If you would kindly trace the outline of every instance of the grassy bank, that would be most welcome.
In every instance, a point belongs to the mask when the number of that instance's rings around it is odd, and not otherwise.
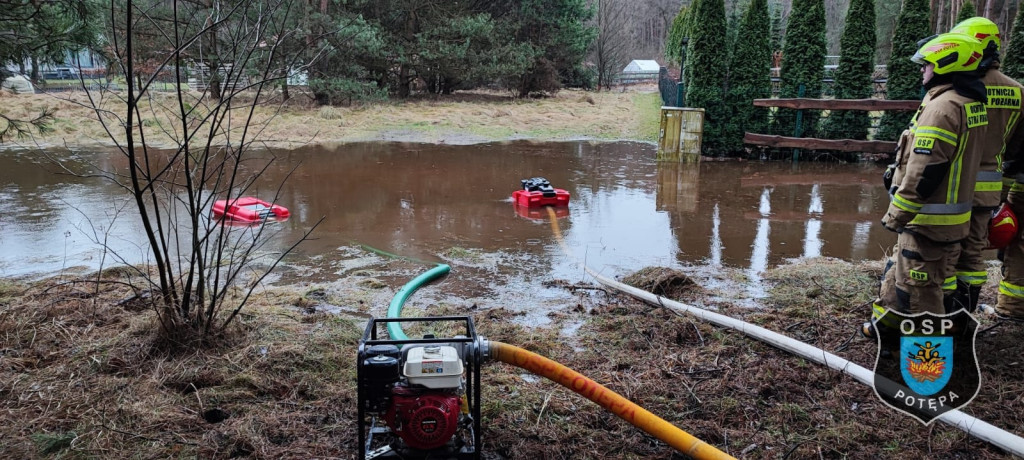
[[[263,292],[219,348],[176,354],[154,334],[153,316],[116,277],[107,277],[97,290],[94,275],[77,280],[50,280],[29,286],[7,282],[0,287],[0,336],[4,365],[0,372],[3,407],[0,448],[9,458],[354,458],[356,451],[355,348],[364,319],[325,313],[319,308],[320,296],[284,289]],[[553,314],[551,327],[525,328],[513,321],[518,314],[484,302],[467,311],[444,305],[430,306],[428,314],[472,315],[482,335],[548,356],[592,378],[705,441],[741,458],[1005,458],[1003,452],[939,422],[927,427],[884,406],[870,390],[851,379],[741,335],[599,290],[582,290],[577,303]],[[548,381],[528,377],[521,369],[490,362],[483,367],[483,437],[488,458],[526,459],[679,458],[669,448],[588,401]],[[877,268],[828,260],[771,269],[765,277],[773,287],[762,311],[719,303],[720,311],[784,333],[872,368],[875,345],[853,335],[853,327],[865,318]],[[964,411],[996,425],[1019,433],[1024,425],[1024,410],[1019,329],[1004,325],[978,335],[985,389]],[[672,284],[661,270],[639,275],[632,283],[672,285],[671,297],[697,303],[722,293],[707,292],[677,273]],[[335,305],[357,304],[358,292],[351,298],[328,300]]]
[[[286,103],[270,100],[256,109],[250,134],[257,132],[256,141],[273,147],[292,148],[307,144],[383,140],[460,144],[517,139],[553,140],[586,139],[656,141],[660,100],[653,87],[634,87],[626,91],[598,92],[563,90],[552,97],[535,99],[517,99],[504,92],[472,91],[446,96],[425,96],[412,99],[346,107],[316,107],[308,94],[294,90],[294,97]],[[28,119],[47,109],[56,109],[51,132],[36,135],[31,139],[6,141],[5,147],[27,145],[83,147],[113,145],[107,134],[99,123],[86,95],[81,90],[49,94],[21,95],[0,94],[6,115],[13,118]],[[181,127],[172,119],[178,104],[171,94],[158,92],[143,100],[142,124],[147,130],[147,143],[158,146],[173,145],[172,139],[164,130],[173,133]],[[124,114],[123,102],[109,93],[96,103],[111,114],[107,118],[118,137],[115,115]],[[187,107],[208,110],[202,101],[192,101]],[[248,115],[238,110],[233,127]]]

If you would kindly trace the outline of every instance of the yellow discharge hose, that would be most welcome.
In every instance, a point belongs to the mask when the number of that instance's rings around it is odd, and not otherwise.
[[[549,217],[550,227],[559,245],[567,255],[572,256],[570,249],[564,241],[557,219],[557,215],[551,206],[546,207]]]
[[[553,381],[596,403],[612,413],[640,429],[666,443],[680,452],[698,460],[725,459],[735,458],[704,442],[585,376],[561,364],[537,354],[515,346],[495,341],[490,341],[490,356],[499,361],[516,366]]]

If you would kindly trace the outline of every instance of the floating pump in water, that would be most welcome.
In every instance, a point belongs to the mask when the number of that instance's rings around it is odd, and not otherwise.
[[[547,206],[564,207],[569,205],[570,193],[563,189],[558,189],[553,187],[548,180],[542,177],[535,177],[521,180],[521,189],[513,192],[512,196],[515,203],[518,207],[533,208],[537,208]]]

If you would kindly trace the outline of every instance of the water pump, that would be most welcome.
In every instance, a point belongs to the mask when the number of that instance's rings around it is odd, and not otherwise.
[[[477,336],[471,317],[433,317],[429,318],[403,318],[371,319],[359,344],[357,365],[360,459],[480,459],[480,365],[487,347],[486,340]],[[461,329],[461,333],[449,338],[439,338],[427,334],[421,339],[383,340],[378,338],[378,328],[391,322],[412,323],[426,323],[446,329]]]

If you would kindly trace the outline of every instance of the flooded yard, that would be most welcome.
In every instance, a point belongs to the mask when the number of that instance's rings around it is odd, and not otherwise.
[[[854,261],[879,258],[896,239],[878,223],[888,199],[879,182],[880,168],[874,165],[805,163],[711,162],[695,165],[656,163],[653,145],[627,142],[600,143],[584,142],[538,143],[519,141],[470,145],[447,145],[373,142],[310,147],[297,150],[259,153],[258,157],[275,159],[254,188],[245,193],[269,201],[280,191],[276,203],[291,209],[289,220],[267,224],[265,252],[272,253],[286,248],[323,217],[315,233],[288,257],[271,282],[340,289],[347,285],[377,286],[381,294],[367,299],[375,315],[399,287],[434,263],[449,263],[453,269],[446,279],[423,290],[409,305],[448,302],[499,305],[526,312],[558,308],[572,298],[563,285],[588,281],[581,264],[615,277],[648,266],[682,268],[707,284],[735,283],[747,298],[760,296],[760,273],[790,258],[831,257]],[[113,153],[52,151],[45,154],[25,151],[0,154],[0,203],[5,211],[0,216],[0,276],[29,276],[52,273],[68,268],[144,262],[147,258],[140,224],[126,191],[105,180],[60,174],[52,158],[74,170],[90,163],[115,167],[122,159]],[[568,209],[558,210],[558,222],[571,256],[556,243],[545,211],[515,209],[510,197],[521,179],[541,176],[572,194]],[[743,279],[721,275],[722,269],[744,274]],[[240,234],[253,230],[239,226]]]

